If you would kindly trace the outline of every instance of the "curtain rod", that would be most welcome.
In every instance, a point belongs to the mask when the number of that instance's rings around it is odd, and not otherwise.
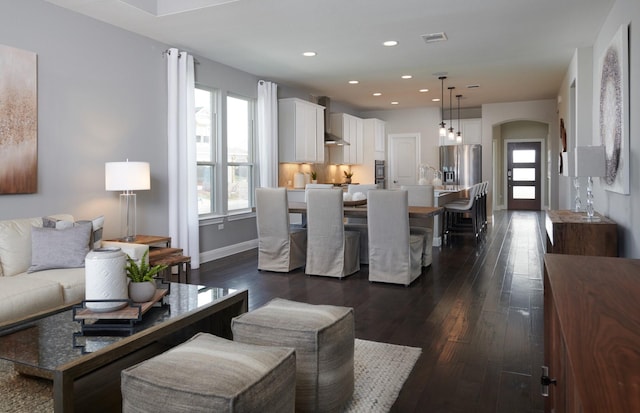
[[[171,51],[172,50],[168,49],[162,52],[162,56],[163,58],[167,56],[165,55],[170,55]],[[198,58],[193,57],[194,63],[195,64],[200,64],[200,62],[196,59]],[[181,57],[181,53],[183,52],[179,52],[178,57],[179,58]]]

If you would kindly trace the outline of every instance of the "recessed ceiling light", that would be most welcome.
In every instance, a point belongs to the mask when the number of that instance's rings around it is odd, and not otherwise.
[[[357,80],[351,80],[347,82],[350,84],[359,84],[359,81]]]
[[[393,105],[397,105],[400,103],[397,101],[392,101],[391,104]]]
[[[383,94],[379,92],[375,92],[374,94],[373,92],[373,96],[380,96]]]
[[[424,93],[428,92],[430,90],[426,88],[422,88],[424,89],[420,89],[419,92]]]
[[[470,85],[465,86],[470,89],[474,88],[478,88],[481,86],[478,84],[474,84]]]
[[[308,57],[313,57],[317,55],[317,53],[312,51],[307,51],[309,52],[302,52],[303,56]]]
[[[395,46],[399,44],[398,41],[393,40],[389,40],[384,42],[383,41],[383,45],[387,47],[391,47]]]
[[[433,97],[432,102],[440,102],[441,99],[439,98],[434,98]]]
[[[401,78],[404,79],[411,79],[412,77],[412,75],[402,75]]]

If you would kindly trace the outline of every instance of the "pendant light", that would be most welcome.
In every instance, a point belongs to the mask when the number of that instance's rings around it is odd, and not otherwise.
[[[444,103],[444,80],[448,77],[444,76],[439,76],[438,79],[441,80],[441,121],[439,125],[440,127],[439,132],[439,136],[443,138],[445,137],[447,133],[446,126],[444,119],[443,105]]]
[[[460,126],[460,100],[462,96],[463,95],[456,95],[458,106],[458,131],[456,137],[456,142],[458,143],[462,143],[462,136]]]
[[[447,136],[449,141],[454,141],[455,139],[455,135],[453,126],[451,121],[450,120],[451,125],[449,129],[448,130],[448,134]],[[450,106],[449,117],[452,118],[451,113],[452,115],[452,91],[456,88],[452,86],[448,87],[448,88],[450,92]]]

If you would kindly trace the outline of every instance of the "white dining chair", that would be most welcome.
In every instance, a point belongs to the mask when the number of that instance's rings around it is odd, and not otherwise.
[[[291,228],[289,220],[287,192],[285,188],[256,188],[256,218],[258,237],[258,269],[264,271],[287,272],[304,266],[306,262],[307,232],[305,228]]]
[[[348,230],[360,232],[360,263],[364,265],[368,265],[368,239],[367,222],[366,218],[353,217],[345,218],[346,228]],[[375,190],[378,188],[378,184],[349,184],[347,187],[347,193],[352,195],[359,192],[364,193],[368,198],[368,192],[371,190]]]
[[[422,271],[422,258],[424,235],[410,234],[408,207],[408,192],[400,190],[378,190],[370,191],[367,206],[367,221],[369,237],[369,281],[402,284],[406,286],[419,277]]]
[[[345,230],[343,222],[343,191],[339,189],[309,189],[307,207],[307,232],[308,240],[305,273],[311,275],[317,275],[343,278],[360,270],[359,255],[359,233]]]
[[[333,184],[306,184],[305,187],[305,202],[308,202],[307,194],[309,189],[332,189],[334,188]]]
[[[414,218],[410,219],[410,230],[412,234],[420,234],[424,236],[422,260],[422,266],[427,267],[432,264],[433,230],[433,217],[422,220]],[[432,185],[402,185],[399,189],[408,191],[408,206],[434,206],[434,189]]]

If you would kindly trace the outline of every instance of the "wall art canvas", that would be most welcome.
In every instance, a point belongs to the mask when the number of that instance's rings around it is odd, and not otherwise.
[[[606,175],[600,180],[605,189],[617,193],[630,194],[629,137],[629,89],[628,24],[620,27],[614,36],[601,59],[599,110],[599,135],[602,143],[605,147],[606,161]]]
[[[8,46],[0,45],[0,194],[18,194],[35,193],[37,189],[37,63],[35,53],[14,48]]]

